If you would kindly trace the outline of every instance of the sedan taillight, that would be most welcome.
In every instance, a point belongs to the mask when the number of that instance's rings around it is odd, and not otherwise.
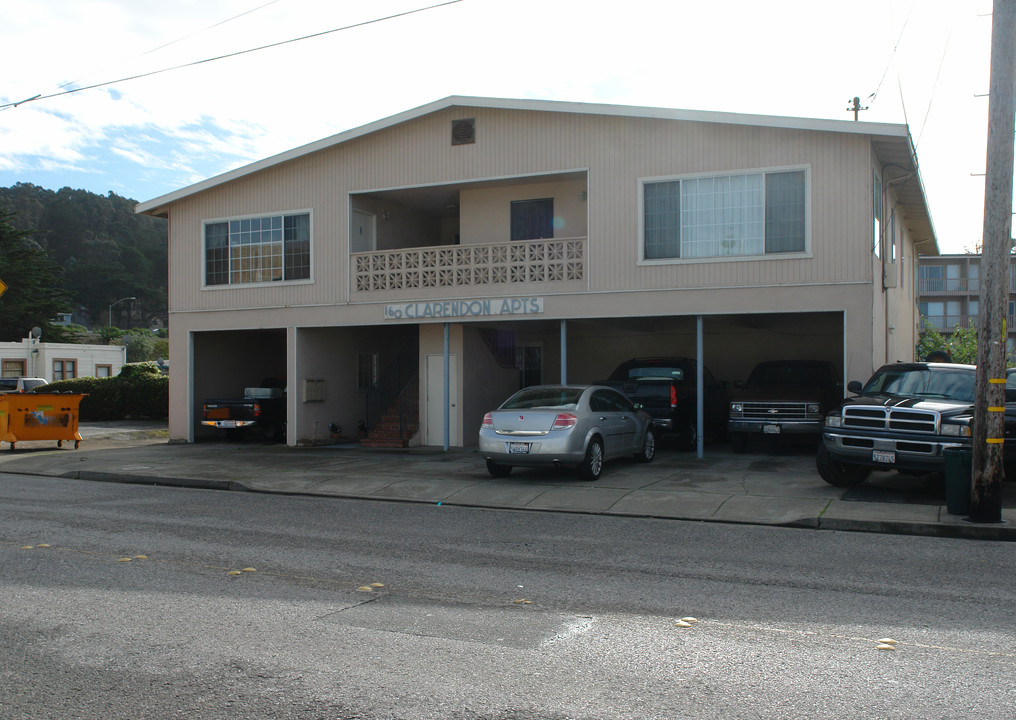
[[[493,429],[493,421],[491,413],[486,413],[482,421],[481,429]]]
[[[572,427],[576,424],[577,420],[575,415],[567,413],[561,413],[556,416],[553,424],[552,429],[567,429]]]

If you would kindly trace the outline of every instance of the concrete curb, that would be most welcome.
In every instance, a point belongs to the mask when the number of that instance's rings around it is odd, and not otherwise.
[[[857,532],[997,541],[1016,541],[1016,526],[1006,521],[995,524],[971,523],[957,516],[956,522],[912,522],[884,519],[834,518],[801,516],[762,522],[738,512],[738,517],[727,516],[689,515],[654,512],[648,509],[597,509],[548,504],[549,505],[499,506],[492,509],[532,512],[579,514],[725,524],[743,524],[764,527],[779,527],[825,531]],[[243,481],[142,475],[99,471],[73,471],[57,475],[20,470],[21,474],[111,483],[147,485],[264,494],[278,494],[302,497],[327,497],[343,499],[440,505],[469,508],[490,508],[490,504],[456,500],[452,497],[438,500],[388,494],[382,496],[360,493],[323,493],[310,490],[276,490],[249,485]]]

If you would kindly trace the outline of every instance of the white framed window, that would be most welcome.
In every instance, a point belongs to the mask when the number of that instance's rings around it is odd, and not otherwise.
[[[310,212],[283,214],[208,221],[204,223],[205,286],[266,283],[310,279],[310,261],[311,231]]]
[[[713,258],[742,258],[806,253],[808,249],[809,207],[808,189],[809,173],[805,167],[703,176],[645,179],[640,184],[642,239],[640,253],[640,261]]]

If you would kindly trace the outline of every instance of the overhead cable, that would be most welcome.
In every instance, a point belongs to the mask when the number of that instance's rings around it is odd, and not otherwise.
[[[464,0],[449,0],[436,4],[324,31],[248,49],[139,74],[44,95],[38,95],[15,102],[0,104],[0,109],[13,108],[21,105],[79,92],[152,76],[172,71],[209,63],[315,38],[334,33],[366,26],[461,2]]]

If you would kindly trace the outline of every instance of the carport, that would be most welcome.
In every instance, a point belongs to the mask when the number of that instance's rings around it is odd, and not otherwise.
[[[846,366],[843,312],[789,312],[741,315],[683,316],[518,321],[470,324],[465,326],[463,386],[466,391],[463,401],[464,418],[478,417],[520,387],[529,384],[563,382],[590,384],[606,378],[621,362],[634,357],[665,356],[693,358],[698,365],[698,456],[702,458],[704,442],[704,368],[721,384],[744,380],[756,363],[767,360],[828,360],[841,369]]]

